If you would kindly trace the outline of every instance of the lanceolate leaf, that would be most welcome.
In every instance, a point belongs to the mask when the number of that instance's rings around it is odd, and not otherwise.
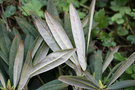
[[[13,41],[10,49],[9,58],[9,72],[11,83],[13,80],[13,71],[14,63],[17,52],[19,46],[20,38],[17,36],[16,35]]]
[[[83,70],[85,71],[87,66],[85,56],[85,41],[83,29],[82,25],[76,10],[71,3],[70,8],[70,18],[72,29],[72,31],[73,35],[77,50],[78,58],[80,64]]]
[[[45,16],[47,21],[48,27],[49,25],[50,30],[54,37],[56,41],[61,48],[62,49],[66,49],[73,48],[73,47],[66,33],[60,23],[53,18],[47,11],[45,14]],[[76,61],[76,57],[75,59],[71,59],[71,60],[74,64],[78,64],[77,59]]]
[[[28,34],[27,33],[24,44],[25,46],[25,52],[24,56],[26,57],[26,56],[28,52],[32,46],[34,41],[34,37],[32,35]]]
[[[39,47],[38,51],[37,51],[35,56],[34,57],[33,64],[36,65],[36,64],[41,62],[44,58],[46,58],[47,53],[48,55],[49,47],[44,43]]]
[[[39,32],[45,41],[48,46],[49,46],[52,51],[56,51],[60,50],[60,48],[56,42],[50,31],[48,27],[44,21],[38,18],[33,16],[33,17],[35,21],[34,22],[37,27]],[[66,64],[70,66],[72,68],[76,67],[75,66],[71,61],[67,61]]]
[[[104,72],[113,59],[114,58],[114,54],[118,51],[119,47],[118,45],[117,47],[113,48],[113,49],[105,61],[103,65],[102,73],[103,72]]]
[[[71,26],[70,20],[70,16],[68,12],[65,12],[64,15],[64,28],[72,44],[74,42],[73,39],[72,31]],[[74,45],[73,44],[73,46],[74,46]]]
[[[121,62],[119,63],[113,67],[111,71],[110,71],[108,75],[104,81],[105,85],[107,83],[108,86],[108,83],[111,77],[116,70],[120,67],[122,63],[123,63],[125,62]]]
[[[118,68],[114,74],[112,79],[109,85],[110,85],[121,76],[128,67],[132,65],[130,64],[133,64],[135,60],[135,53],[133,53],[122,65]]]
[[[56,80],[52,80],[54,81],[51,81],[45,84],[39,88],[35,90],[65,90],[68,85],[64,83],[60,82],[62,81]]]
[[[42,41],[43,43],[43,38],[41,37],[37,37],[35,41],[34,42],[35,45],[34,46],[32,52],[32,59],[34,57],[37,51],[41,45]]]
[[[96,51],[94,55],[95,57],[94,65],[94,69],[95,77],[98,81],[101,80],[102,76],[102,61],[103,63],[102,55],[102,51],[98,50],[99,51]]]
[[[53,35],[56,41],[62,49],[64,49],[73,48],[73,47],[68,37],[63,28],[58,21],[56,21],[47,11],[45,14],[46,20],[51,32]]]
[[[91,32],[92,28],[93,20],[94,13],[96,0],[92,0],[92,2],[90,8],[91,6],[90,15],[91,13],[90,17],[89,28],[88,36],[87,47],[87,52],[89,47],[90,42]]]
[[[127,80],[123,81],[117,82],[112,85],[111,85],[107,88],[110,90],[117,90],[115,89],[119,90],[118,89],[126,88],[130,87],[135,86],[135,80]]]
[[[75,49],[66,49],[68,50],[63,50],[54,52],[50,54],[45,58],[41,61],[43,62],[41,62],[34,67],[32,72],[31,75],[31,76],[35,76],[36,75],[50,70],[64,63],[72,56],[75,51]]]
[[[45,22],[38,18],[34,17],[32,18],[34,18],[34,22],[37,28],[37,29],[43,38],[46,42],[49,47],[54,51],[60,50],[59,46],[58,45],[52,35],[48,27]]]
[[[23,59],[24,55],[24,44],[22,40],[19,44],[19,45],[15,59],[14,63],[14,67],[13,72],[14,70],[13,74],[14,74],[13,80],[14,78],[14,87],[16,87],[19,81],[22,68],[23,62],[24,57]]]
[[[10,49],[11,41],[9,37],[8,32],[3,22],[0,21],[0,48],[3,54],[2,53],[1,57],[6,59],[3,59],[8,65],[7,61],[8,63],[8,56]]]
[[[19,84],[18,85],[18,90],[22,90],[27,83],[30,77],[30,72],[31,72],[33,67],[32,66],[32,57],[30,52],[28,50],[28,53],[24,64],[22,70]]]
[[[60,24],[60,23],[55,20],[47,11],[45,14],[46,20],[51,32],[52,32],[53,35],[56,41],[62,49],[71,48],[73,48],[71,43],[68,37],[63,28]]]
[[[76,86],[76,87],[88,89],[93,90],[98,90],[99,88],[93,85],[93,83],[81,77],[73,76],[61,76],[60,75],[59,80],[70,85]]]

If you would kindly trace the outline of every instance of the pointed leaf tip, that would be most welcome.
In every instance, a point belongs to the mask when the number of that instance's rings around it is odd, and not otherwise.
[[[72,30],[72,33],[74,38],[75,44],[77,49],[78,59],[80,65],[84,72],[86,69],[87,65],[85,57],[85,40],[84,36],[83,27],[81,23],[81,21],[77,12],[77,11],[71,3],[70,6],[70,18]]]

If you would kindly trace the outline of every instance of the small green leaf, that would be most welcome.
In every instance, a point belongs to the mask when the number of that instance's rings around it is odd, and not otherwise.
[[[44,17],[43,11],[40,9],[46,4],[39,0],[30,0],[29,2],[25,3],[24,2],[21,8],[20,8],[23,14],[27,16],[31,15],[33,13],[41,17]]]
[[[131,8],[129,7],[123,6],[125,7],[121,7],[120,9],[120,13],[124,15],[125,14],[130,14],[131,12]]]
[[[122,18],[122,14],[118,13],[116,13],[111,19],[113,20],[111,21],[116,21],[118,19]]]
[[[123,61],[127,59],[125,57],[121,55],[122,54],[118,52],[114,54],[114,59],[118,60],[119,61]]]
[[[117,19],[116,23],[117,21],[117,24],[123,24],[124,23],[124,19],[120,18],[121,19]]]
[[[132,66],[130,66],[126,71],[127,74],[132,74],[133,72]]]
[[[123,28],[120,26],[119,25],[117,32],[118,35],[120,36],[124,36],[128,34],[128,30]]]
[[[131,76],[134,80],[135,78],[135,74],[132,74]]]
[[[99,36],[100,34],[99,38],[102,42],[102,45],[107,47],[116,46],[116,41],[115,43],[114,38],[111,34],[110,32],[109,34],[105,32],[100,32]]]
[[[132,68],[135,73],[135,64],[134,65],[133,63]]]
[[[135,36],[133,35],[129,35],[127,38],[127,40],[131,42],[131,44],[135,44]]]
[[[8,6],[7,5],[5,12],[4,13],[4,17],[8,18],[9,17],[15,14],[16,10],[16,7],[12,5]]]
[[[100,29],[104,28],[108,26],[108,18],[105,14],[105,10],[103,9],[102,9],[97,12],[95,14],[94,19],[96,23],[97,21],[99,28],[102,28]]]
[[[78,12],[80,19],[83,19],[86,15],[84,12],[78,11]]]
[[[111,20],[114,22],[117,22],[117,24],[123,24],[124,22],[123,15],[121,13],[117,13],[113,16],[112,16]]]

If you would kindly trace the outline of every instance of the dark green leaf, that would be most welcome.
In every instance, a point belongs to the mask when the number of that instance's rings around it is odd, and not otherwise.
[[[52,80],[54,81],[51,81],[45,84],[39,88],[35,90],[65,90],[65,88],[69,85],[62,83],[63,82],[56,80]]]
[[[59,19],[59,14],[56,7],[55,2],[55,0],[49,0],[47,4],[47,11],[53,16],[54,16],[57,21],[61,22],[60,17]]]
[[[24,41],[25,47],[25,58],[26,56],[28,51],[31,50],[34,40],[34,37],[32,35],[28,34],[27,34],[25,38],[25,43]]]
[[[111,34],[110,32],[109,34],[105,32],[100,32],[99,36],[100,34],[99,38],[102,42],[102,45],[108,47],[114,46],[112,47],[116,46],[116,41],[115,43],[114,38]]]
[[[121,81],[117,82],[114,84],[109,86],[108,88],[109,90],[113,90],[125,88],[133,86],[135,86],[135,80],[124,80],[126,81]]]
[[[16,10],[16,7],[12,5],[8,6],[7,5],[5,12],[4,13],[4,17],[8,18],[9,17],[15,14]]]
[[[133,35],[129,35],[127,38],[127,40],[131,42],[131,44],[135,44],[135,36]]]
[[[17,22],[20,27],[25,34],[29,34],[34,36],[35,37],[39,36],[38,35],[38,33],[32,24],[31,24],[24,18],[16,17]]]
[[[8,59],[8,55],[10,50],[11,42],[10,38],[9,37],[9,33],[6,28],[3,22],[0,22],[0,48],[2,52],[6,59],[7,61]]]
[[[101,80],[102,76],[102,66],[103,62],[102,55],[102,51],[99,50],[94,53],[95,58],[94,67],[94,71],[95,77],[97,81]]]

